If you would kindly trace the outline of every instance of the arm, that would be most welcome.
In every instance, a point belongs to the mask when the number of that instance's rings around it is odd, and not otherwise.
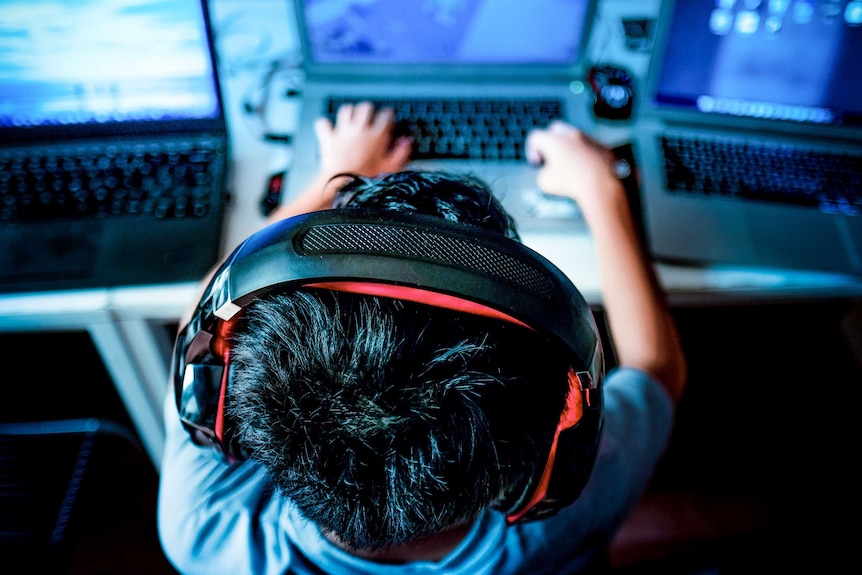
[[[527,158],[533,163],[542,163],[537,176],[537,184],[548,193],[570,197],[579,204],[593,236],[599,261],[604,305],[620,365],[643,370],[661,382],[674,401],[679,401],[683,393],[687,375],[687,367],[678,334],[653,268],[639,239],[624,189],[613,172],[610,152],[575,128],[560,122],[554,122],[546,129],[533,131],[527,139]]]

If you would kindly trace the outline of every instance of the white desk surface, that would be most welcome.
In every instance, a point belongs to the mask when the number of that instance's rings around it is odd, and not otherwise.
[[[172,338],[165,326],[175,324],[183,312],[195,302],[196,286],[192,283],[72,291],[0,295],[0,330],[10,332],[83,330],[89,332],[154,463],[160,462],[164,435],[161,405],[167,388]],[[261,97],[260,83],[273,62],[297,53],[287,0],[211,0],[232,149],[230,184],[233,199],[228,213],[223,250],[225,254],[264,223],[258,205],[269,175],[290,166],[290,146],[262,141],[257,116],[244,111],[244,102]],[[758,269],[678,267],[661,264],[655,267],[673,305],[713,305],[828,298],[862,297],[862,277]],[[591,238],[585,234],[524,233],[522,240],[561,268],[594,306],[601,304],[597,262]],[[657,12],[658,0],[603,0],[598,13],[601,24],[594,31],[592,59],[625,65],[638,75],[645,72],[649,56],[625,52],[619,28],[619,16],[653,17]],[[610,145],[625,137],[625,129],[596,127],[594,135]],[[276,121],[289,125],[297,104],[286,102],[278,108]]]

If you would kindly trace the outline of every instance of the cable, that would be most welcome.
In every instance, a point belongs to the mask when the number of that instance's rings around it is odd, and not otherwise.
[[[244,113],[253,123],[253,129],[257,138],[264,141],[291,144],[293,139],[292,126],[274,126],[274,122],[282,122],[286,119],[282,117],[274,117],[269,107],[272,98],[294,99],[301,95],[301,87],[304,79],[297,56],[290,56],[271,61],[257,83],[253,84],[242,98],[242,109]],[[274,88],[279,93],[273,94]]]

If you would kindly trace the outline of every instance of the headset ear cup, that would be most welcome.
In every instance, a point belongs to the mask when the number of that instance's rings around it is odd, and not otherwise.
[[[218,438],[215,432],[215,422],[218,411],[217,403],[224,369],[220,366],[197,364],[190,364],[186,367],[178,402],[178,409],[181,420],[193,439],[197,444],[206,446],[218,443]]]
[[[238,441],[236,435],[236,427],[229,417],[226,406],[227,396],[225,401],[222,406],[222,411],[223,423],[221,433],[221,445],[224,455],[228,462],[233,463],[240,462],[248,459],[248,454]],[[226,383],[225,394],[231,388],[235,371],[230,363],[226,372]]]
[[[231,345],[230,338],[242,315],[237,315],[229,321],[221,321],[211,347],[215,355],[220,358],[223,365],[222,380],[217,393],[216,410],[214,417],[214,434],[218,441],[216,447],[228,463],[235,463],[246,459],[244,451],[235,440],[235,426],[228,416],[226,406],[228,399],[228,391],[231,387],[235,372],[231,358]]]
[[[603,429],[603,420],[601,408],[601,388],[590,392],[590,406],[586,406],[580,421],[573,427],[562,432],[558,440],[557,452],[545,502],[546,506],[553,512],[570,504],[578,498],[589,479],[598,453]]]
[[[233,426],[226,417],[225,400],[233,373],[230,357],[229,337],[236,324],[238,316],[230,321],[220,321],[213,334],[199,330],[192,342],[186,342],[186,328],[178,336],[174,354],[174,383],[177,409],[183,426],[197,445],[214,448],[228,462],[235,462],[243,459],[243,451],[234,441]],[[192,357],[187,364],[187,357]]]
[[[547,463],[536,468],[527,481],[519,491],[515,491],[508,497],[494,506],[495,509],[504,513],[509,524],[528,520],[529,512],[537,506],[531,504],[532,499],[540,487]],[[552,445],[549,444],[546,451],[541,454],[539,461],[547,462],[551,457]]]
[[[598,452],[603,424],[601,386],[594,389],[582,389],[580,377],[572,370],[569,375],[570,384],[569,399],[560,417],[558,433],[548,451],[547,463],[536,470],[515,508],[507,512],[507,523],[530,521],[553,515],[577,499],[589,479]],[[572,414],[574,397],[582,397],[580,418],[574,420]]]

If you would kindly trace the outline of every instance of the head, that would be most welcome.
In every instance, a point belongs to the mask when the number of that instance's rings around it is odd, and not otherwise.
[[[231,325],[228,340],[231,370],[224,401],[226,427],[243,454],[264,464],[277,487],[315,524],[355,550],[370,550],[408,543],[463,524],[488,507],[506,511],[524,498],[526,488],[547,465],[550,447],[571,391],[570,362],[561,348],[525,325],[407,300],[306,286],[269,293],[252,301]],[[423,214],[477,226],[509,238],[518,238],[511,219],[482,181],[438,173],[405,172],[374,179],[351,176],[339,191],[334,205]]]
[[[567,363],[561,355],[549,353],[546,341],[523,327],[411,302],[323,290],[304,289],[258,301],[246,312],[247,320],[232,349],[235,372],[226,403],[230,419],[236,422],[236,438],[251,457],[265,464],[277,486],[316,524],[358,550],[409,542],[468,521],[488,506],[505,507],[518,496],[538,465],[542,466],[567,393]]]

